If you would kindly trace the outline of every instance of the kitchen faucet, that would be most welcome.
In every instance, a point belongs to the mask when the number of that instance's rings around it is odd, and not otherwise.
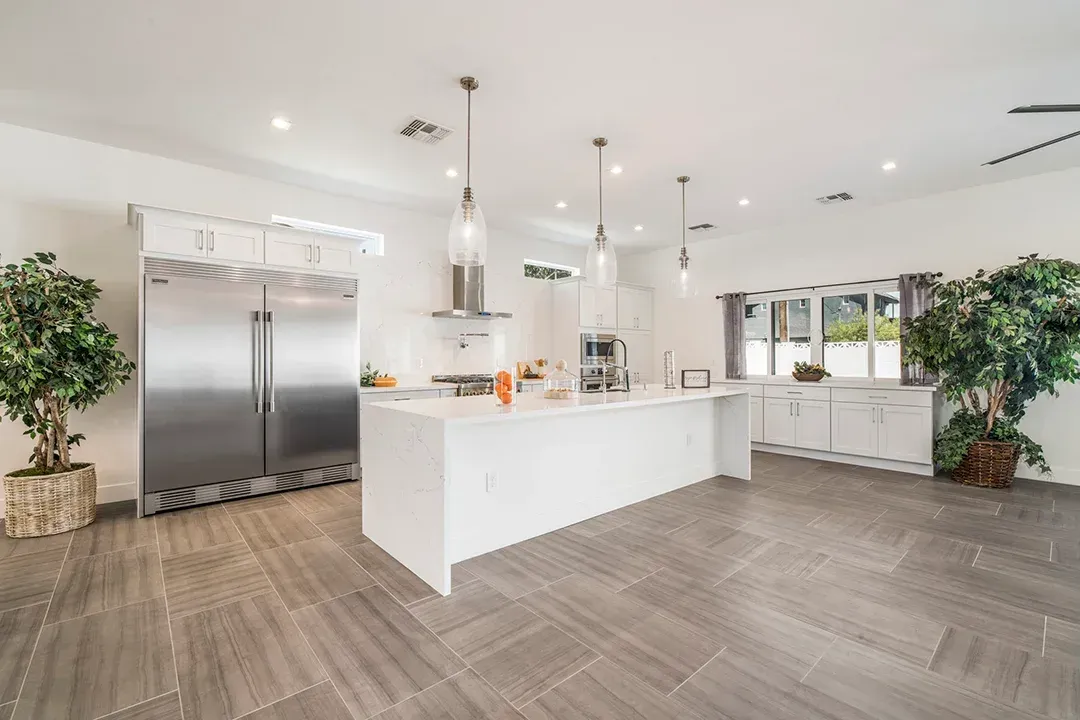
[[[609,366],[617,371],[622,369],[624,384],[620,387],[617,385],[612,388],[613,391],[626,392],[630,392],[630,382],[628,368],[628,352],[626,344],[622,339],[617,338],[609,342],[607,352],[604,357],[600,362],[605,371],[605,376],[602,382],[602,387],[605,397],[607,389],[606,374],[606,370]],[[620,366],[617,364],[607,362],[608,358],[613,356],[613,347],[616,342],[622,344],[624,355],[624,365]],[[618,372],[616,372],[616,383],[618,379]]]

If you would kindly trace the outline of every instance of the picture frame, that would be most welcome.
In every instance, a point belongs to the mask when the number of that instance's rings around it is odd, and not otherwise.
[[[685,369],[681,371],[681,387],[684,389],[708,389],[711,385],[711,372],[707,369]]]

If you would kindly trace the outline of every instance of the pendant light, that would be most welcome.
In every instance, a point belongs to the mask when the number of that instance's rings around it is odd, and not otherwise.
[[[679,264],[678,271],[674,279],[674,294],[676,298],[685,299],[698,294],[689,269],[689,259],[686,247],[686,184],[690,180],[689,176],[679,176],[676,181],[682,186],[682,244],[679,256]]]
[[[598,150],[599,172],[599,221],[595,240],[590,244],[586,259],[585,275],[587,284],[605,287],[614,287],[617,276],[617,262],[614,249],[604,231],[603,220],[603,199],[602,186],[603,172],[602,149],[606,146],[608,141],[604,138],[595,138],[592,143]]]
[[[474,77],[462,77],[459,84],[468,94],[466,182],[462,200],[456,208],[452,218],[449,233],[448,250],[450,262],[454,265],[465,266],[483,266],[486,260],[487,240],[486,224],[481,209],[474,200],[470,183],[471,175],[471,93],[478,88],[478,83]]]

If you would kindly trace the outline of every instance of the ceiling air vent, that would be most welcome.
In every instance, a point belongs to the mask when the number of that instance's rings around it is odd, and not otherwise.
[[[411,138],[420,142],[431,145],[436,144],[450,135],[454,130],[437,124],[416,116],[413,116],[410,122],[405,125],[399,132],[400,135]]]
[[[716,228],[716,226],[710,223],[704,223],[693,226],[689,226],[688,229],[695,232],[707,232]]]
[[[846,192],[843,192],[835,194],[829,195],[816,198],[817,202],[824,205],[834,204],[853,200],[854,199],[852,195]]]

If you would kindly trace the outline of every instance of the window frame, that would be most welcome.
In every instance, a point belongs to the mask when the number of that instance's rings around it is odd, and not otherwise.
[[[550,281],[563,278],[537,278],[524,274],[527,266],[531,265],[536,267],[559,271],[564,271],[569,273],[569,277],[574,277],[580,275],[581,270],[577,267],[555,263],[553,262],[536,260],[528,258],[523,258],[523,276],[527,279],[532,279],[551,282]]]
[[[811,286],[779,292],[747,294],[745,300],[744,307],[764,303],[766,307],[766,327],[768,336],[766,340],[767,357],[766,366],[770,372],[765,375],[747,375],[751,378],[766,380],[770,378],[788,375],[790,371],[776,372],[775,363],[773,302],[803,300],[809,301],[810,314],[811,363],[824,363],[824,330],[822,300],[827,297],[863,294],[867,295],[867,353],[868,373],[866,377],[856,377],[851,379],[868,381],[877,379],[875,373],[875,293],[899,293],[899,280],[893,281],[832,285],[825,287]],[[746,346],[745,341],[742,350],[746,362]]]

